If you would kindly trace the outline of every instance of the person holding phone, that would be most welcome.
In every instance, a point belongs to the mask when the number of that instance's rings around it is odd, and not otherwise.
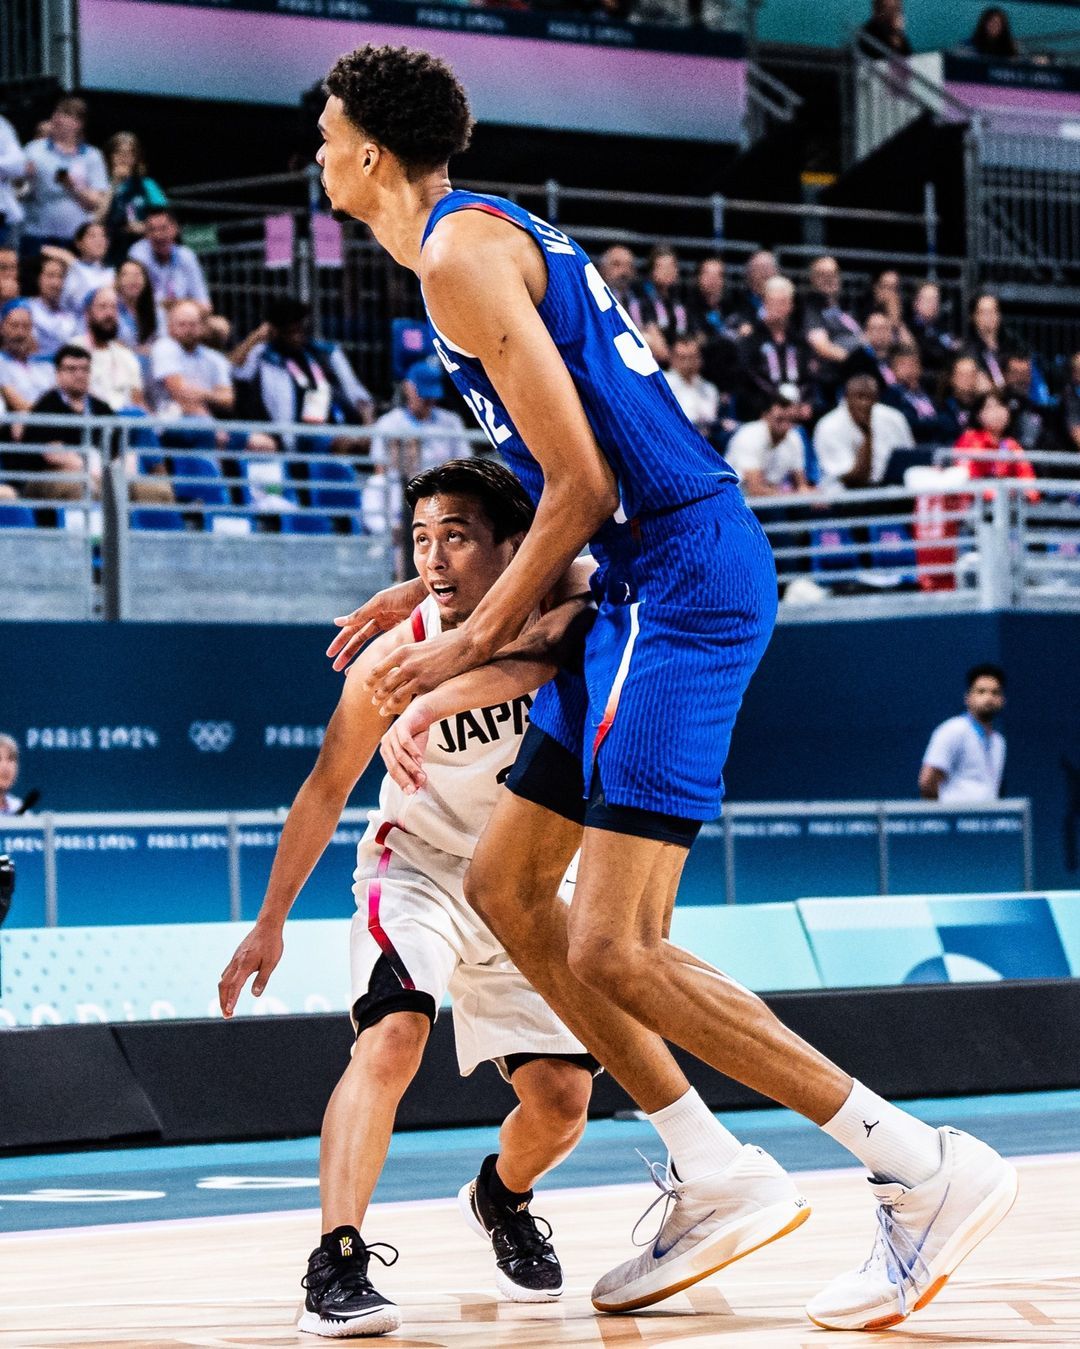
[[[76,230],[96,217],[108,198],[109,177],[101,151],[84,141],[87,110],[84,100],[65,96],[57,104],[49,123],[49,135],[31,141],[26,147],[27,174],[31,189],[25,200],[25,222],[20,247],[24,256],[37,257],[46,244],[71,249]]]

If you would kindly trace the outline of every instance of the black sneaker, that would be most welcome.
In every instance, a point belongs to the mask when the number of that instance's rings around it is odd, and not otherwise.
[[[485,1181],[485,1167],[479,1175],[460,1190],[458,1198],[461,1211],[468,1225],[493,1247],[496,1259],[495,1281],[500,1293],[514,1302],[545,1302],[559,1297],[563,1290],[562,1269],[550,1241],[552,1229],[545,1219],[533,1215],[529,1210],[530,1194],[516,1209],[500,1205],[493,1200]]]
[[[307,1291],[304,1311],[296,1325],[301,1331],[333,1338],[381,1335],[398,1329],[402,1321],[398,1307],[376,1291],[368,1278],[368,1267],[371,1254],[388,1266],[396,1262],[399,1253],[393,1247],[377,1243],[393,1253],[392,1259],[385,1259],[374,1247],[367,1247],[354,1227],[341,1226],[325,1237],[309,1258],[307,1273],[300,1282]]]

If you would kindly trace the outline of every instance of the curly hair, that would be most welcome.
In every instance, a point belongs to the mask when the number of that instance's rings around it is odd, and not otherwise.
[[[466,93],[450,68],[442,61],[425,52],[404,47],[376,46],[368,44],[340,57],[323,83],[327,94],[341,99],[347,117],[356,127],[395,155],[407,169],[425,170],[439,167],[469,145],[473,124]]]

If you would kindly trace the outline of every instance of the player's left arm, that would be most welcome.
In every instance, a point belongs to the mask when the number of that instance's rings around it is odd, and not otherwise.
[[[489,663],[457,676],[408,704],[382,738],[380,753],[391,777],[409,795],[422,788],[426,780],[423,763],[430,727],[442,719],[467,710],[509,702],[542,686],[555,676],[559,668],[578,660],[595,612],[589,595],[577,594],[553,607],[514,642],[499,651]],[[385,716],[400,710],[394,701],[380,708]]]
[[[603,457],[570,374],[536,308],[544,292],[533,269],[544,266],[534,244],[520,230],[470,210],[446,219],[424,248],[422,278],[427,304],[436,327],[453,343],[479,357],[506,410],[544,473],[544,486],[534,521],[515,557],[464,625],[396,661],[394,653],[375,674],[381,678],[396,666],[398,682],[414,677],[422,692],[465,670],[486,662],[500,647],[513,639],[600,525],[614,513],[620,501],[612,469]]]

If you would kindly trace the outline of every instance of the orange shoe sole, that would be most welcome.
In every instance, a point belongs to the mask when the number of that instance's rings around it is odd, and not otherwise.
[[[794,1231],[811,1217],[811,1209],[806,1206],[786,1226],[765,1240],[733,1257],[712,1267],[645,1297],[617,1305],[605,1305],[593,1299],[593,1305],[596,1310],[611,1314],[628,1313],[643,1309],[664,1300],[705,1279]]]

